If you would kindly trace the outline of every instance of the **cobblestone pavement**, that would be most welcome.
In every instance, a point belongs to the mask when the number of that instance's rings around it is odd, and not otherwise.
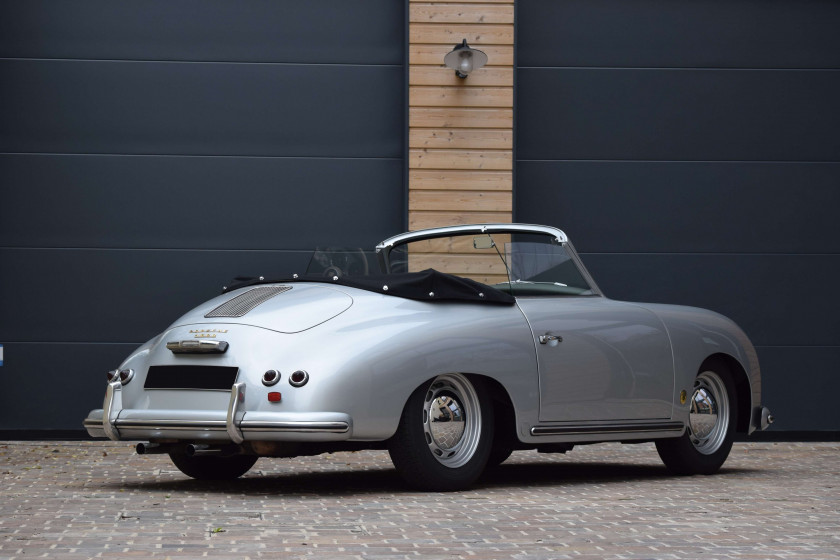
[[[840,558],[840,443],[737,443],[724,469],[715,476],[673,477],[662,467],[652,444],[629,445],[605,444],[578,448],[565,455],[544,455],[519,451],[468,491],[446,494],[420,493],[405,488],[384,452],[339,453],[299,459],[261,459],[243,479],[227,483],[194,482],[175,470],[165,455],[137,456],[129,444],[108,442],[0,442],[0,558],[50,557],[68,559],[102,557],[176,558],[395,558],[442,559],[667,558],[796,558],[807,559]]]

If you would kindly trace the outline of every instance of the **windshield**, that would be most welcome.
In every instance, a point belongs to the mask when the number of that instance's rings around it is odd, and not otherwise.
[[[590,295],[594,293],[568,247],[550,235],[539,233],[468,233],[407,242],[395,245],[388,254],[388,274],[416,273],[430,269],[481,283],[515,296]],[[306,271],[308,276],[318,276],[331,280],[352,277],[358,278],[386,274],[376,253],[358,248],[334,247],[319,247],[313,254]]]
[[[480,282],[516,296],[533,295],[590,295],[594,293],[581,272],[567,247],[548,235],[527,233],[495,234],[482,233],[441,237],[396,245],[389,253],[390,269],[391,273],[414,272],[431,269]]]
[[[306,270],[306,275],[322,276],[326,278],[353,276],[364,276],[380,274],[381,272],[375,251],[366,251],[360,248],[336,247],[319,247],[314,251]]]

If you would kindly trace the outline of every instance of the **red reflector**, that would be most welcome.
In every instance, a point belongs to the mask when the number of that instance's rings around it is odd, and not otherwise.
[[[279,392],[269,392],[268,395],[268,401],[271,402],[280,402],[282,397],[281,393]]]

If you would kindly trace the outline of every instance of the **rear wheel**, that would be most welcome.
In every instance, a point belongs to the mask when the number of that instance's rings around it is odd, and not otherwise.
[[[389,453],[398,472],[411,485],[425,490],[450,491],[466,488],[481,475],[490,455],[494,428],[493,407],[487,391],[479,381],[473,382],[462,374],[444,374],[418,389],[408,398],[397,431],[389,443]]]
[[[238,478],[247,472],[256,462],[258,457],[254,455],[235,455],[226,457],[218,456],[189,456],[182,452],[169,452],[170,459],[179,470],[186,475],[199,480],[226,480]]]
[[[734,432],[737,421],[737,413],[735,387],[730,375],[724,364],[715,362],[700,372],[695,380],[690,402],[689,422],[685,434],[678,438],[660,439],[656,441],[656,448],[665,465],[674,473],[683,475],[700,474],[711,474],[719,470],[727,458],[732,446]]]

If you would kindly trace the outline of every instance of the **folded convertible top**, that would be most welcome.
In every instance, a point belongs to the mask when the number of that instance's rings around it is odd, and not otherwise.
[[[271,279],[248,277],[237,277],[223,289],[223,293],[251,285],[274,283],[316,282],[342,285],[391,296],[430,302],[450,302],[454,301],[491,304],[514,305],[515,299],[511,295],[476,281],[440,272],[433,269],[427,269],[419,272],[361,276],[326,277],[322,275],[304,275]]]

